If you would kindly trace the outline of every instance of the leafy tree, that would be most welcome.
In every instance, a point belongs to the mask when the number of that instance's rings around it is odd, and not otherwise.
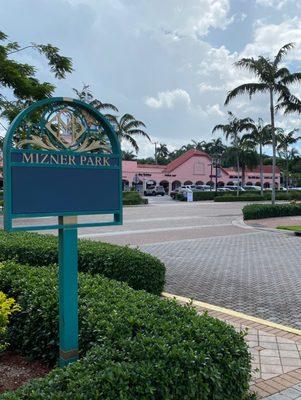
[[[91,90],[90,89],[90,85],[88,85],[84,84],[82,89],[80,90],[73,88],[73,90],[78,98],[83,101],[89,104],[95,108],[100,111],[107,110],[111,110],[117,112],[118,112],[118,108],[114,105],[110,103],[104,103],[99,100],[95,98]],[[104,114],[107,118],[111,119],[112,116],[109,114]]]
[[[237,159],[241,170],[242,184],[243,186],[245,183],[245,176],[247,168],[252,170],[253,168],[257,167],[259,162],[258,155],[255,149],[253,142],[245,139],[238,136],[235,141],[232,141],[232,146],[227,148],[226,152],[224,154],[224,158],[228,161],[233,165]]]
[[[259,145],[259,158],[260,172],[261,194],[263,195],[264,184],[263,179],[263,147],[271,143],[272,141],[272,136],[271,125],[269,124],[264,125],[263,121],[260,117],[257,124],[253,122],[251,122],[248,127],[249,133],[244,134],[242,138],[244,140],[249,141],[255,146]]]
[[[196,150],[203,151],[205,151],[205,148],[207,144],[206,141],[203,140],[198,142],[199,141],[193,140],[192,139],[192,144]]]
[[[169,157],[169,151],[166,144],[160,143],[159,144],[156,148],[156,154],[155,158],[158,164],[166,165],[169,161],[168,155]]]
[[[207,142],[204,146],[204,151],[207,153],[212,156],[216,155],[220,155],[222,156],[225,151],[227,147],[227,146],[224,145],[221,138],[219,137],[220,138],[213,139],[209,142]]]
[[[138,154],[139,148],[137,142],[133,136],[140,136],[146,138],[151,141],[149,136],[142,128],[146,127],[142,121],[136,120],[134,116],[130,114],[125,114],[119,118],[112,115],[111,121],[115,128],[116,133],[120,140],[120,142],[125,141],[129,143],[135,150]]]
[[[139,159],[137,160],[139,164],[155,164],[155,159],[152,157],[146,157],[148,158]]]
[[[226,105],[240,94],[249,94],[250,98],[256,93],[268,93],[269,97],[272,135],[273,158],[272,169],[273,180],[272,189],[272,204],[275,204],[275,179],[276,157],[276,143],[275,120],[275,112],[280,107],[284,107],[283,102],[289,100],[291,95],[287,85],[299,82],[301,81],[301,73],[291,73],[287,68],[280,65],[287,53],[294,47],[294,43],[289,43],[280,48],[273,60],[262,56],[260,56],[256,59],[252,58],[243,58],[234,64],[238,67],[246,69],[252,73],[258,78],[258,82],[246,83],[237,87],[228,93],[225,102]],[[279,96],[278,97],[275,105],[275,96]]]
[[[287,189],[289,185],[289,161],[295,158],[295,157],[298,153],[296,149],[292,148],[292,149],[289,147],[296,143],[301,138],[299,137],[294,137],[294,136],[298,130],[299,129],[295,129],[287,133],[282,129],[278,129],[277,136],[277,140],[278,144],[277,148],[279,156],[284,158],[285,162],[285,185]]]
[[[240,133],[248,129],[249,124],[253,122],[250,118],[239,119],[235,117],[233,113],[229,111],[228,114],[229,118],[228,119],[228,124],[219,124],[214,127],[212,133],[214,133],[220,129],[224,134],[226,139],[230,139],[231,141],[233,152],[236,151],[236,164],[238,179],[237,192],[237,196],[239,195],[240,173],[240,167],[241,163],[240,154],[240,147],[242,146],[242,142],[239,136]]]
[[[0,32],[0,61],[0,86],[12,90],[12,96],[6,97],[2,91],[0,94],[0,116],[12,121],[15,116],[25,107],[35,101],[40,100],[46,97],[50,97],[56,87],[48,82],[40,82],[36,76],[36,68],[32,65],[21,63],[12,58],[12,55],[30,48],[35,50],[46,57],[52,73],[59,79],[65,78],[66,74],[72,72],[72,62],[70,58],[60,55],[58,48],[49,44],[48,45],[32,43],[22,48],[17,42],[9,41],[6,33]]]
[[[122,150],[122,160],[129,161],[136,161],[136,153],[135,155],[132,151],[128,151]]]

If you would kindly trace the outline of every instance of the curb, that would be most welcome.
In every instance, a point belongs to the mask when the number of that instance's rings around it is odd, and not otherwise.
[[[301,330],[266,320],[229,309],[222,307],[203,302],[189,298],[168,293],[164,292],[162,294],[163,297],[176,300],[180,302],[187,303],[209,310],[221,313],[228,315],[232,317],[243,319],[250,322],[266,326],[275,329],[290,333],[296,335],[301,336]]]

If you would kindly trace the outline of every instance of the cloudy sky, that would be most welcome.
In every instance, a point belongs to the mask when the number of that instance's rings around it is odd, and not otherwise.
[[[46,62],[37,53],[29,51],[18,53],[18,59],[37,65],[39,79],[55,82],[57,86],[56,95],[72,97],[72,88],[80,88],[84,82],[90,85],[96,97],[105,102],[114,103],[122,113],[130,112],[147,125],[147,130],[153,140],[165,143],[172,149],[192,140],[208,140],[212,138],[211,131],[215,124],[227,122],[227,109],[242,117],[249,116],[255,119],[262,117],[268,121],[268,100],[266,96],[257,96],[250,101],[248,97],[241,97],[225,108],[223,104],[227,91],[241,83],[255,80],[247,73],[236,69],[232,64],[243,56],[274,55],[281,46],[289,42],[295,42],[296,46],[286,60],[291,71],[301,71],[301,2],[297,0],[56,0],[0,0],[1,12],[1,29],[12,39],[25,45],[31,42],[42,43],[51,43],[58,46],[63,54],[72,57],[75,71],[64,80],[56,81],[49,73]],[[288,129],[301,126],[299,116],[284,118],[278,114],[277,124]],[[154,145],[140,139],[140,157],[153,155]],[[300,87],[291,89],[296,95],[301,95]]]

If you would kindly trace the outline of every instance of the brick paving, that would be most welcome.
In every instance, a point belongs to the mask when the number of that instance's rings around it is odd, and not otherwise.
[[[167,280],[165,291],[218,305],[285,325],[301,328],[301,261],[300,238],[295,236],[278,233],[253,230],[246,230],[244,234],[235,234],[223,236],[223,228],[219,228],[220,236],[143,245],[141,249],[159,258],[167,265]]]
[[[282,400],[295,399],[301,400],[301,334],[294,334],[281,329],[271,327],[262,323],[253,322],[241,316],[236,317],[227,313],[197,305],[195,301],[193,305],[201,315],[205,310],[212,316],[222,320],[232,325],[238,330],[247,330],[246,340],[252,357],[252,377],[250,391],[256,393],[258,399]],[[181,304],[186,304],[185,300],[177,298],[177,301]],[[174,296],[168,294],[164,294],[169,298]]]

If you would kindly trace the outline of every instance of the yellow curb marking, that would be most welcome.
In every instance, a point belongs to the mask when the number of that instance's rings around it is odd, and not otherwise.
[[[194,305],[210,310],[223,313],[231,316],[248,320],[263,325],[284,331],[301,336],[301,330],[293,328],[276,323],[270,321],[255,317],[229,309],[222,307],[217,306],[207,303],[192,299],[185,297],[172,294],[163,291],[162,295],[167,298],[173,299],[190,304],[192,300],[192,305]]]

